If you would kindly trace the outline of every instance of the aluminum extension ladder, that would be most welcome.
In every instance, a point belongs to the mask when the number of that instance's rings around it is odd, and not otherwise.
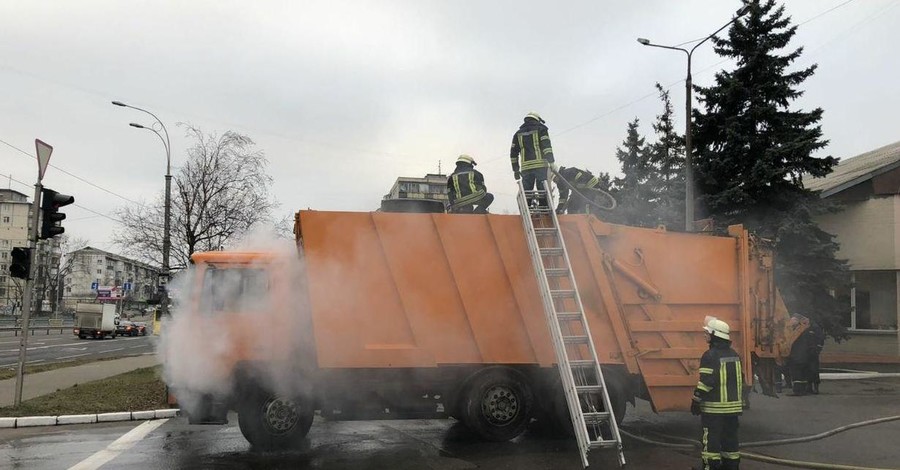
[[[563,238],[549,188],[549,182],[544,181],[542,189],[526,191],[520,181],[517,199],[532,259],[557,360],[561,381],[584,467],[588,466],[588,453],[595,449],[615,448],[621,467],[626,464],[619,430],[613,414],[609,395],[598,360]]]

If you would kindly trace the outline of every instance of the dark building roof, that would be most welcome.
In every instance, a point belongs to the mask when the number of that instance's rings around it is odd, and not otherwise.
[[[900,167],[900,141],[896,142],[842,161],[835,167],[832,172],[824,177],[805,179],[806,188],[817,191],[821,191],[821,197],[825,198],[870,180],[878,176],[891,171]]]

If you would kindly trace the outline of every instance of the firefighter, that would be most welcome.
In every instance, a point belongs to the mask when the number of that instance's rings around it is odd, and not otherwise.
[[[810,319],[809,333],[812,337],[809,353],[810,357],[809,378],[808,391],[813,394],[819,394],[820,374],[820,355],[824,347],[824,343],[826,338],[824,331],[820,325]]]
[[[449,177],[447,182],[450,207],[450,213],[465,213],[486,214],[488,206],[493,202],[494,196],[486,190],[483,175],[473,167],[477,164],[472,157],[464,154],[458,157],[455,170]]]
[[[571,167],[560,167],[558,173],[561,178],[566,181],[557,184],[559,191],[559,202],[556,210],[557,214],[561,214],[567,211],[571,214],[580,214],[589,213],[588,201],[593,201],[593,190],[600,185],[600,180],[589,171]],[[571,200],[569,199],[570,191],[570,186],[581,194],[573,192]]]
[[[554,157],[547,125],[538,113],[532,112],[525,116],[523,123],[513,136],[510,154],[510,158],[514,176],[517,181],[521,179],[525,190],[543,190],[548,175],[548,171],[554,161]],[[546,205],[546,198],[539,198],[538,205]]]
[[[708,336],[709,348],[701,357],[699,373],[700,379],[694,391],[691,408],[692,414],[701,416],[702,434],[702,466],[703,470],[718,469],[738,469],[740,461],[738,430],[738,418],[742,413],[742,390],[743,382],[741,361],[739,356],[731,346],[729,324],[714,317],[707,317],[704,328]]]

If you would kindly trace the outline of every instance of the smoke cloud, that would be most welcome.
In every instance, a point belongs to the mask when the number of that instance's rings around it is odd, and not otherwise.
[[[314,347],[312,343],[302,258],[295,241],[279,238],[271,231],[258,231],[246,237],[218,258],[216,253],[205,262],[196,263],[173,279],[170,288],[173,298],[171,318],[164,319],[158,353],[164,366],[164,380],[174,391],[180,407],[189,411],[199,409],[204,398],[223,403],[228,398],[240,398],[235,373],[239,368],[249,372],[255,385],[280,394],[295,395],[309,387],[298,371],[315,363]]]

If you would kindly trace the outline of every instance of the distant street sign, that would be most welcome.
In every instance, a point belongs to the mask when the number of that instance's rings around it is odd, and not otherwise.
[[[38,164],[39,166],[39,181],[43,179],[47,167],[49,163],[49,160],[53,150],[53,147],[39,139],[35,139],[35,143],[36,147]]]
[[[132,288],[132,283],[128,282],[125,282],[123,285],[123,290],[128,291],[130,291]]]
[[[99,282],[92,282],[91,285],[91,290],[95,291],[98,290],[99,286]]]

